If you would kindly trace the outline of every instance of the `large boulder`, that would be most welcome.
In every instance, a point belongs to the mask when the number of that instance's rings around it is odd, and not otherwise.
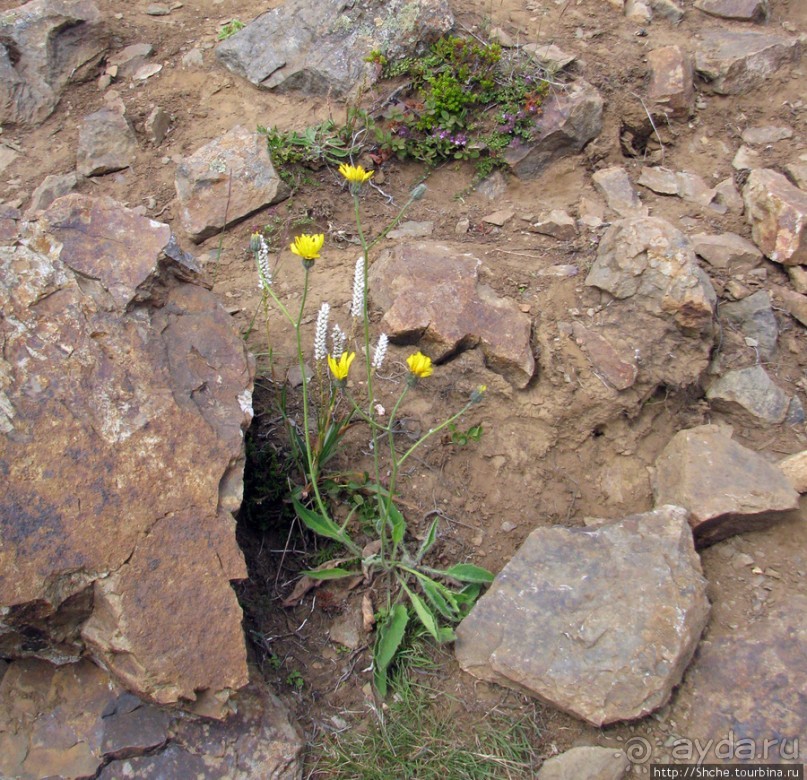
[[[451,30],[455,21],[446,0],[396,0],[355,3],[348,0],[289,0],[281,5],[260,15],[243,29],[217,46],[216,56],[226,67],[261,88],[283,91],[297,90],[307,94],[343,96],[352,92],[366,81],[372,82],[376,73],[366,60],[371,51],[378,51],[392,61],[424,51],[426,47]]]
[[[243,482],[244,431],[250,420],[253,365],[229,316],[202,284],[198,265],[178,247],[168,226],[140,216],[110,200],[72,194],[57,200],[13,245],[0,247],[0,355],[0,470],[5,485],[0,498],[0,656],[34,655],[61,661],[89,653],[132,691],[161,703],[193,700],[204,692],[222,701],[247,682],[246,654],[239,606],[230,581],[247,577],[243,557],[235,541],[233,513],[240,505]]]
[[[517,689],[598,726],[642,717],[665,704],[691,658],[710,614],[705,583],[684,508],[669,506],[614,522],[585,528],[537,528],[529,537],[457,629],[456,654],[461,667],[476,677]]]
[[[370,268],[369,277],[372,300],[384,312],[381,327],[395,343],[420,343],[434,361],[442,362],[465,350],[480,347],[488,367],[507,378],[515,387],[524,388],[533,376],[535,364],[530,341],[531,321],[512,300],[500,297],[479,280],[480,261],[471,254],[459,252],[441,243],[408,242],[382,252]]]
[[[94,66],[107,49],[101,13],[91,0],[33,0],[18,7],[3,11],[0,20],[0,124],[13,123],[35,124],[47,118],[58,104],[62,91],[68,83],[90,77]]]

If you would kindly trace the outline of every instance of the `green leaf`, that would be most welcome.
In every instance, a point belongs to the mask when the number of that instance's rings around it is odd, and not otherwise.
[[[456,620],[460,613],[459,607],[453,595],[446,587],[419,573],[417,575],[422,588],[428,599],[441,615],[450,620]]]
[[[387,691],[387,671],[401,644],[409,618],[409,613],[404,604],[399,603],[394,606],[388,616],[378,628],[374,650],[374,680],[376,688],[381,696],[385,698]]]
[[[487,584],[493,582],[494,577],[492,573],[481,567],[471,564],[457,564],[442,572],[447,576],[460,581],[465,582]]]
[[[416,561],[419,563],[424,557],[435,543],[437,536],[437,530],[440,518],[439,514],[434,520],[422,542],[416,557]]]
[[[331,580],[354,576],[361,576],[361,571],[351,571],[337,567],[333,568],[320,570],[310,570],[302,572],[305,576],[315,580]]]
[[[437,642],[444,643],[455,641],[456,637],[455,633],[453,629],[449,627],[440,627],[438,630],[439,637]]]
[[[422,599],[402,582],[401,583],[403,588],[406,592],[413,606],[418,617],[423,625],[436,641],[440,642],[438,626],[434,615]]]
[[[350,539],[333,520],[307,508],[294,496],[292,500],[297,515],[306,526],[310,530],[319,535],[336,540],[344,544],[350,544]]]
[[[392,528],[392,541],[397,547],[403,540],[406,529],[406,523],[403,515],[394,503],[390,502],[389,507],[389,518]]]

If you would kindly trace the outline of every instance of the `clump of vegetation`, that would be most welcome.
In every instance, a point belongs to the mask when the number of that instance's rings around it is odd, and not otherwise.
[[[394,693],[388,706],[378,713],[378,721],[367,729],[350,729],[331,735],[319,747],[321,754],[309,778],[349,777],[364,780],[386,780],[396,778],[418,780],[533,779],[539,762],[531,742],[538,734],[534,723],[525,718],[514,720],[501,715],[492,715],[474,724],[472,733],[463,728],[451,701],[446,707],[446,695],[415,683],[401,674],[393,682]]]
[[[493,574],[466,561],[440,569],[430,563],[429,556],[437,540],[439,516],[434,519],[422,539],[413,539],[399,504],[398,481],[402,466],[426,441],[451,427],[485,396],[485,386],[477,387],[459,411],[429,429],[415,442],[402,447],[396,439],[398,414],[405,397],[433,374],[432,359],[418,351],[407,357],[407,380],[390,410],[382,408],[375,389],[388,347],[387,334],[371,339],[368,305],[368,273],[371,250],[399,220],[413,201],[424,196],[426,185],[418,185],[394,220],[372,242],[366,236],[360,213],[360,191],[374,173],[346,163],[339,168],[351,194],[362,253],[355,266],[350,326],[332,323],[329,303],[323,302],[317,314],[313,350],[305,345],[302,332],[311,272],[325,245],[324,234],[298,234],[290,248],[302,261],[304,280],[297,312],[290,311],[275,291],[268,244],[262,233],[253,234],[250,245],[256,264],[268,329],[270,304],[278,308],[295,335],[297,364],[302,378],[307,376],[307,359],[313,357],[313,377],[301,384],[301,410],[296,417],[290,413],[283,391],[278,396],[280,416],[285,422],[299,480],[291,489],[290,502],[298,519],[308,530],[338,545],[339,555],[306,572],[298,594],[322,581],[361,576],[380,585],[382,603],[377,604],[373,670],[376,690],[386,696],[388,676],[402,648],[410,621],[414,617],[437,643],[454,640],[453,625],[464,617]],[[349,429],[363,425],[370,440],[371,464],[363,474],[347,473],[331,467]],[[362,355],[353,371],[362,373],[361,396],[355,396],[347,381],[356,355]],[[465,439],[481,436],[481,426],[475,426]],[[337,519],[336,510],[348,506],[347,517]],[[272,355],[271,333],[267,329],[268,355]],[[300,596],[294,595],[286,601],[295,602]]]
[[[233,19],[222,25],[218,33],[217,38],[220,41],[226,40],[245,27],[246,25],[238,19]]]
[[[330,120],[302,131],[282,131],[275,128],[258,128],[266,134],[274,163],[289,177],[289,167],[304,166],[316,169],[326,164],[335,165],[366,151],[378,165],[391,157],[415,159],[431,167],[449,160],[474,160],[479,178],[504,165],[503,150],[516,140],[530,141],[550,84],[527,54],[514,51],[505,53],[498,44],[486,44],[456,36],[447,36],[437,40],[425,56],[390,61],[379,51],[372,52],[366,60],[378,68],[381,78],[399,83],[380,109],[350,108],[343,126]]]

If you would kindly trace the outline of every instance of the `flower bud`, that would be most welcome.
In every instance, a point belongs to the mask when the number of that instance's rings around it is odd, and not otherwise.
[[[427,190],[427,185],[423,183],[420,183],[411,190],[410,195],[411,200],[419,200],[423,198]]]

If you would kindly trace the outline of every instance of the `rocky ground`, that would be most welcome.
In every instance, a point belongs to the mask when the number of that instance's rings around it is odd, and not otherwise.
[[[452,5],[456,33],[559,48],[542,54],[562,66],[543,116],[548,129],[534,149],[513,150],[510,173],[497,173],[475,188],[468,164],[447,164],[428,174],[428,195],[411,206],[402,234],[388,238],[373,270],[377,324],[392,334],[423,330],[422,345],[441,365],[403,407],[408,433],[425,430],[461,406],[474,386],[487,384],[487,398],[462,423],[484,427],[481,441],[460,447],[447,438],[428,447],[402,487],[409,522],[417,534],[439,513],[444,520],[438,553],[447,562],[470,560],[502,574],[460,634],[456,658],[446,652],[432,684],[454,697],[469,720],[493,709],[537,710],[536,751],[544,759],[578,746],[623,747],[637,775],[654,759],[805,760],[807,727],[804,614],[807,585],[807,529],[799,505],[804,463],[775,464],[807,448],[804,417],[807,308],[807,153],[803,50],[807,8],[800,0],[581,0],[557,3],[493,0]],[[357,624],[362,593],[325,589],[283,610],[301,563],[296,538],[238,530],[251,578],[238,585],[254,678],[271,683],[298,723],[302,742],[262,683],[241,698],[240,722],[219,726],[169,715],[124,691],[167,705],[206,689],[223,695],[196,708],[220,716],[223,700],[246,679],[247,650],[225,629],[228,673],[214,679],[150,641],[139,626],[167,625],[177,605],[147,606],[161,586],[131,586],[147,577],[186,581],[185,604],[211,568],[235,579],[244,565],[217,517],[237,503],[237,489],[224,477],[234,465],[250,368],[216,363],[217,348],[249,327],[261,299],[248,242],[254,228],[271,225],[281,248],[300,226],[326,233],[326,247],[312,274],[311,328],[321,300],[346,319],[357,252],[351,202],[333,169],[316,170],[294,198],[267,167],[257,125],[292,129],[344,115],[347,64],[328,88],[308,72],[273,91],[249,82],[279,78],[263,59],[259,74],[216,56],[218,30],[233,18],[248,22],[275,4],[233,0],[150,4],[68,2],[89,34],[68,47],[75,60],[63,77],[34,78],[30,91],[2,86],[0,233],[8,246],[26,246],[4,255],[4,320],[57,347],[64,339],[37,311],[65,324],[80,310],[93,326],[76,336],[110,377],[139,398],[159,398],[120,418],[140,435],[144,420],[172,419],[146,442],[102,427],[109,420],[76,392],[97,393],[96,379],[69,386],[72,419],[91,419],[85,452],[103,439],[119,470],[140,470],[137,514],[122,534],[86,555],[70,544],[26,547],[9,530],[23,513],[3,518],[3,593],[2,656],[37,655],[62,662],[85,651],[112,672],[112,681],[88,662],[56,668],[42,660],[11,661],[0,683],[0,777],[171,776],[189,755],[217,754],[211,778],[272,761],[279,776],[295,777],[300,744],[316,744],[324,733],[370,717],[368,638]],[[425,171],[393,160],[385,163],[361,198],[365,224],[379,231]],[[205,479],[192,490],[153,494],[169,456],[143,460],[143,448],[176,455],[180,474],[193,473],[196,450],[175,435],[179,425],[206,439]],[[4,464],[35,462],[14,430],[15,378],[0,373]],[[290,306],[299,298],[301,276],[296,259],[285,250],[273,256],[275,287]],[[253,435],[260,444],[278,443],[259,358]],[[11,86],[39,32],[21,43],[3,31],[2,83]],[[126,249],[107,250],[123,270],[99,269],[84,233],[122,245],[118,230],[130,236]],[[42,289],[26,286],[39,256],[74,256]],[[396,397],[409,348],[393,345],[380,401]],[[277,372],[291,363],[292,343],[279,318],[270,322]],[[217,371],[232,383],[230,422],[218,416],[225,403],[207,389]],[[63,501],[59,515],[75,517],[81,545],[106,535]],[[208,614],[179,609],[184,633],[203,643]],[[160,383],[120,367],[142,348]],[[183,340],[175,322],[194,318],[207,338]],[[216,582],[205,581],[230,624],[238,619]],[[67,476],[83,484],[105,469],[101,448],[91,468]],[[155,221],[168,224],[192,259],[180,259]],[[34,474],[19,467],[13,505],[32,504],[21,487]],[[10,367],[20,331],[5,328],[3,358]],[[190,505],[195,509],[170,531],[158,519]],[[209,308],[205,283],[230,317],[226,328]],[[9,30],[17,4],[0,1],[0,23]],[[64,423],[47,443],[70,453]],[[156,282],[172,267],[171,307]],[[148,347],[144,316],[168,347]],[[36,410],[30,428],[43,437],[50,418]],[[249,347],[265,352],[262,327],[250,330]],[[132,211],[88,206],[104,195]],[[368,107],[386,94],[381,85],[361,94]],[[168,553],[191,544],[198,565]],[[207,357],[183,364],[171,349]],[[274,747],[271,760],[243,735]],[[46,511],[23,515],[39,530]],[[199,516],[213,532],[189,530]],[[78,192],[45,212],[54,196]],[[20,396],[33,399],[31,373]]]

